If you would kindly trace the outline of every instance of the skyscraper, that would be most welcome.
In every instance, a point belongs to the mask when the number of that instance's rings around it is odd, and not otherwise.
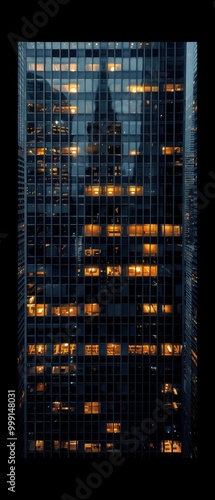
[[[142,457],[159,456],[167,452],[183,456],[181,402],[183,375],[183,293],[184,279],[182,209],[183,204],[185,88],[186,43],[182,42],[19,42],[19,327],[18,344],[20,451],[26,457],[64,457],[92,455],[106,456],[116,449],[123,454]],[[136,435],[136,446],[129,443]]]

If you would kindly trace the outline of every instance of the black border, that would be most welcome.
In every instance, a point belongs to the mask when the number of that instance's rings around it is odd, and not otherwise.
[[[214,168],[213,144],[214,140],[214,99],[213,95],[215,11],[212,1],[203,3],[191,2],[181,2],[176,5],[171,2],[152,4],[117,6],[113,4],[95,6],[94,4],[82,5],[78,7],[69,0],[67,5],[61,5],[58,14],[50,20],[45,28],[40,28],[32,40],[116,40],[141,39],[198,41],[198,190],[203,194],[208,182],[212,181],[210,173]],[[91,498],[101,498],[102,494],[121,496],[128,487],[133,495],[139,491],[141,495],[149,491],[153,494],[160,491],[168,491],[167,479],[175,476],[174,488],[178,492],[182,492],[186,481],[192,485],[194,494],[199,483],[204,482],[202,466],[209,461],[211,437],[213,433],[213,416],[211,412],[211,403],[213,399],[213,390],[208,390],[212,376],[210,369],[213,365],[211,343],[214,320],[211,280],[214,257],[213,217],[214,211],[214,198],[198,214],[198,274],[199,278],[198,293],[198,337],[199,348],[198,389],[199,407],[198,414],[199,430],[198,434],[199,456],[195,461],[184,460],[128,460],[97,490],[93,491]],[[7,404],[7,390],[17,386],[16,369],[16,343],[17,321],[16,313],[17,295],[17,217],[16,213],[17,201],[17,56],[8,38],[8,33],[12,31],[20,38],[22,34],[22,17],[26,16],[30,21],[40,8],[35,0],[26,5],[22,0],[16,5],[9,3],[5,5],[2,26],[4,34],[2,57],[4,64],[2,78],[2,104],[4,108],[2,115],[6,124],[3,128],[2,152],[6,152],[2,164],[1,190],[0,233],[7,235],[0,243],[1,271],[2,340],[4,344],[1,367],[2,371],[1,378],[4,389],[2,402],[5,408]],[[75,496],[75,478],[79,477],[84,479],[92,469],[91,461],[78,460],[74,463],[68,460],[54,461],[37,460],[17,460],[16,492],[24,498],[34,495],[43,499],[47,493],[51,500],[60,499],[64,492]],[[7,424],[6,416],[1,434],[5,445]],[[5,487],[5,473],[0,472],[0,483]],[[7,469],[7,450],[3,458]],[[156,480],[157,475],[162,481]]]

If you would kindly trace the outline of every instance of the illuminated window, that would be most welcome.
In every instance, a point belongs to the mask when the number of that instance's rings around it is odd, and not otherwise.
[[[129,236],[141,236],[146,235],[153,236],[157,235],[157,225],[155,224],[146,224],[142,225],[129,225],[127,229]]]
[[[165,440],[161,442],[161,452],[168,453],[181,453],[181,442],[177,441],[176,441]]]
[[[64,374],[64,373],[66,374],[70,372],[75,372],[76,370],[76,365],[72,364],[71,366],[71,364],[68,366],[53,366],[52,369],[52,374],[61,374],[59,373]]]
[[[39,355],[43,356],[47,351],[47,345],[41,344],[37,344],[35,345],[28,345],[28,354],[33,355]]]
[[[69,410],[73,412],[75,411],[75,406],[71,407],[67,406],[67,404],[66,403],[62,403],[58,401],[59,402],[53,402],[52,407],[52,412],[57,412],[61,410],[64,411],[69,411]]]
[[[35,374],[40,374],[44,373],[45,369],[45,367],[40,365],[39,366],[31,367],[28,368],[28,373],[30,374],[37,373]]]
[[[86,344],[85,347],[85,355],[99,355],[99,345],[95,344],[94,345],[88,344]]]
[[[101,451],[101,444],[95,443],[85,443],[84,446],[84,451],[87,452],[94,452],[96,453]]]
[[[169,356],[175,355],[173,356],[181,355],[182,351],[182,345],[180,344],[171,344],[165,343],[167,344],[161,344],[161,351],[162,355]]]
[[[44,449],[44,441],[42,440],[36,440],[35,443],[35,447],[36,451],[43,451]]]
[[[162,149],[162,154],[165,155],[172,155],[175,153],[173,152],[178,153],[182,153],[182,147],[175,147],[163,146]]]
[[[77,106],[73,105],[70,106],[63,104],[60,106],[56,104],[53,104],[53,112],[56,113],[65,113],[76,114],[77,112]]]
[[[57,355],[62,354],[60,355],[71,354],[76,354],[76,344],[73,344],[64,343],[60,344],[56,344],[54,345],[54,349],[53,354]]]
[[[95,225],[91,224],[89,225],[85,225],[85,236],[96,236],[100,235],[101,231],[101,227],[99,225]]]
[[[29,304],[28,303],[27,308],[28,313],[27,311],[28,316],[46,316],[48,312],[48,304]]]
[[[121,266],[108,266],[106,271],[108,276],[120,276],[121,274]]]
[[[128,348],[128,353],[131,354],[137,354],[142,355],[140,354],[149,355],[155,355],[156,353],[156,345],[152,345],[144,344],[142,345],[129,345]]]
[[[101,250],[99,249],[94,249],[90,247],[89,249],[85,249],[85,256],[97,256],[101,254]]]
[[[155,265],[148,265],[140,266],[142,265],[138,265],[134,266],[128,266],[127,271],[127,275],[130,276],[150,276],[157,276],[157,266]]]
[[[158,86],[144,85],[131,85],[128,87],[126,87],[126,90],[132,92],[132,93],[147,92],[158,92]]]
[[[47,387],[47,383],[37,383],[36,386],[36,391],[39,392],[43,392],[45,391]]]
[[[157,314],[157,304],[143,304],[143,310],[144,314]]]
[[[88,65],[87,63],[85,67],[86,71],[99,71],[99,64],[93,63],[89,63]]]
[[[84,413],[87,414],[97,414],[101,413],[101,403],[99,402],[86,402],[84,405]]]
[[[77,69],[77,64],[75,63],[70,63],[69,66],[69,70],[72,71],[76,71]]]
[[[105,186],[104,189],[105,194],[108,196],[119,196],[124,193],[123,192],[121,186]]]
[[[44,155],[46,153],[47,149],[48,148],[36,148],[36,154],[39,155]]]
[[[142,196],[143,194],[143,187],[141,186],[128,186],[127,189],[127,194],[131,196]]]
[[[163,225],[162,226],[162,236],[181,236],[182,232],[182,227],[180,225],[176,225],[167,224]]]
[[[172,84],[174,83],[167,83],[169,84],[164,84],[163,86],[163,90],[168,92],[181,91],[184,89],[184,85],[181,83]]]
[[[101,186],[96,186],[97,185],[93,186],[88,186],[85,188],[85,192],[86,196],[100,196],[102,194],[102,190]]]
[[[162,305],[162,312],[165,313],[172,313],[172,305]]]
[[[86,149],[87,153],[89,153],[98,154],[99,152],[99,144],[97,143],[88,143],[88,146],[87,144]]]
[[[74,157],[78,155],[80,152],[80,147],[76,146],[71,146],[69,147],[62,147],[61,149],[61,153],[66,155],[69,154]]]
[[[93,303],[91,304],[85,304],[84,309],[85,315],[92,316],[98,316],[100,311],[99,304],[97,303]]]
[[[85,270],[85,276],[99,276],[100,274],[100,268],[98,267],[86,267]]]
[[[79,307],[76,306],[72,304],[69,305],[53,307],[52,310],[52,314],[56,316],[77,316],[79,312]]]
[[[140,153],[135,150],[130,150],[129,153],[130,156],[134,156],[139,154]]]
[[[121,71],[121,64],[112,63],[108,63],[108,71],[114,72],[115,71]]]
[[[119,433],[120,431],[120,425],[122,424],[118,423],[107,423],[107,432],[110,433]]]
[[[121,236],[122,230],[121,226],[119,225],[113,224],[115,225],[108,225],[107,228],[107,236]]]
[[[121,353],[121,345],[119,344],[114,344],[108,343],[107,346],[107,355],[120,355]]]
[[[71,451],[76,451],[78,446],[78,441],[59,441],[55,440],[53,443],[53,447],[55,451],[59,450],[60,449],[69,449]]]
[[[158,248],[157,244],[144,244],[143,246],[143,250],[144,256],[156,256],[157,254],[157,248]]]

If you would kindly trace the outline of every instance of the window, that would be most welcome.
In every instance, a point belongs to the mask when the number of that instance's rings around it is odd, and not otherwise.
[[[76,306],[72,304],[69,305],[53,307],[52,310],[52,314],[55,316],[77,316],[79,312],[79,308]]]
[[[42,440],[36,440],[35,443],[35,447],[36,451],[43,451],[44,449],[44,441]]]
[[[182,153],[182,147],[175,147],[163,146],[162,149],[162,154],[165,155],[173,155],[175,151],[176,154]]]
[[[157,234],[157,225],[155,224],[146,224],[142,225],[129,225],[127,229],[129,236],[144,236],[142,235],[156,236]]]
[[[121,226],[119,225],[115,225],[116,224],[112,225],[108,225],[107,228],[107,236],[112,236],[110,237],[117,236],[121,236],[122,230]]]
[[[116,71],[120,71],[121,69],[121,64],[117,64],[113,62],[112,63],[108,63],[108,71],[112,72]]]
[[[28,316],[46,316],[48,313],[48,304],[28,304],[27,307],[27,312]]]
[[[161,452],[168,453],[181,453],[181,442],[175,441],[165,440],[161,442]]]
[[[85,188],[85,192],[86,196],[100,196],[102,192],[102,190],[101,186],[88,186]]]
[[[75,411],[75,407],[73,406],[74,407],[69,407],[65,404],[67,403],[56,402],[53,402],[52,408],[52,412],[57,412],[61,410],[63,411],[67,411],[69,410],[73,412]]]
[[[54,345],[54,349],[53,354],[56,355],[63,355],[68,354],[70,353],[72,355],[76,354],[76,344],[73,344],[63,343],[61,344],[56,344]]]
[[[138,266],[133,265],[135,266],[128,266],[127,271],[127,275],[130,276],[134,277],[135,276],[157,276],[157,266],[155,265],[146,265],[142,266],[136,265]]]
[[[120,355],[121,353],[121,345],[119,344],[114,344],[108,343],[107,346],[107,355]]]
[[[43,356],[47,351],[47,345],[42,344],[30,345],[29,343],[28,348],[28,354],[31,355],[39,355]]]
[[[53,366],[52,369],[52,374],[66,374],[70,372],[72,373],[76,372],[76,365],[72,364],[71,366],[71,364],[68,366]]]
[[[181,236],[182,232],[182,227],[180,225],[176,225],[167,224],[163,225],[162,226],[162,236]]]
[[[106,186],[108,187],[104,187],[104,191],[107,197],[108,196],[121,196],[119,195],[123,194],[122,187],[120,186]]]
[[[100,274],[100,268],[98,267],[85,267],[85,276],[99,276]]]
[[[78,446],[78,441],[61,441],[61,442],[56,440],[56,441],[53,442],[53,447],[55,451],[57,451],[61,448],[62,449],[69,449],[71,451],[76,451]]]
[[[172,84],[174,83],[167,83],[169,84],[164,84],[163,87],[163,91],[171,92],[178,91],[182,91],[184,89],[184,85],[181,83]]]
[[[157,304],[143,304],[143,313],[146,314],[157,314]]]
[[[93,303],[91,304],[85,304],[84,309],[85,315],[92,316],[98,316],[100,311],[99,304],[97,303]]]
[[[85,443],[84,446],[84,451],[87,452],[96,452],[96,453],[101,451],[101,444],[95,443]]]
[[[108,266],[106,271],[108,276],[120,276],[121,274],[121,266]]]
[[[118,423],[107,423],[107,433],[119,433],[120,431],[120,425],[122,424]]]
[[[85,355],[99,355],[99,345],[95,344],[94,345],[88,344],[86,344],[85,347]]]
[[[84,405],[84,413],[87,414],[97,414],[101,413],[101,403],[99,402],[86,402]]]
[[[86,71],[99,71],[99,64],[93,63],[87,63],[85,67]]]
[[[62,147],[61,149],[61,153],[65,155],[69,154],[74,157],[76,157],[80,152],[80,147],[76,146],[71,146],[69,147]]]
[[[85,225],[85,236],[97,236],[101,234],[101,227],[99,225],[95,225],[91,224],[89,225]]]
[[[47,388],[47,383],[37,383],[36,386],[36,391],[39,392],[44,392]]]
[[[127,194],[131,196],[142,196],[143,194],[143,187],[141,186],[128,186],[127,189]]]
[[[99,249],[94,249],[90,247],[89,249],[85,249],[85,256],[97,256],[101,254],[101,250]]]
[[[126,87],[126,90],[132,92],[132,93],[147,92],[158,92],[158,86],[144,85],[144,84],[142,85],[131,85],[128,87]]]
[[[145,344],[141,345],[129,345],[128,348],[128,353],[130,354],[134,354],[155,355],[156,353],[156,345],[152,345]]]
[[[165,313],[172,313],[172,305],[162,305],[162,312]]]
[[[166,356],[170,356],[175,355],[173,356],[181,355],[182,351],[182,345],[180,344],[169,344],[165,343],[167,344],[161,344],[161,354]]]
[[[157,248],[158,248],[157,244],[144,244],[143,247],[143,252],[144,256],[156,256],[157,254]]]

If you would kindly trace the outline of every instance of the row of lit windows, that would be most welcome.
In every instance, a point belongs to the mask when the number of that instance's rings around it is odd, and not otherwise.
[[[158,235],[158,224],[135,224],[127,226],[127,234],[130,236],[144,236],[142,235],[154,236]],[[179,225],[166,224],[161,226],[162,236],[181,236],[182,232],[182,227]],[[90,224],[89,225],[85,225],[84,230],[85,236],[96,236],[100,235],[102,231],[102,227],[100,225]],[[119,224],[114,224],[110,225],[107,225],[106,231],[108,236],[121,236],[123,233],[123,227]]]
[[[81,311],[79,306],[71,305],[67,305],[61,306],[52,307],[52,316],[73,316],[82,315]],[[50,315],[48,311],[48,304],[27,304],[27,316],[46,316]],[[89,316],[99,316],[100,312],[100,308],[99,303],[95,303],[91,304],[84,304],[84,315]],[[157,304],[143,304],[142,308],[143,314],[158,314],[158,309]],[[162,313],[172,313],[172,305],[162,305]]]
[[[153,265],[149,266],[150,265],[142,265],[144,266],[138,265],[131,265],[133,266],[128,266],[127,269],[126,275],[129,276],[157,276],[157,266]],[[121,266],[107,266],[106,271],[107,276],[120,276],[121,274]],[[100,276],[101,271],[99,267],[85,267],[85,271],[84,272],[85,276]]]
[[[161,443],[160,451],[166,453],[181,453],[182,449],[180,441],[164,440]],[[74,451],[78,450],[78,441],[63,441],[55,440],[53,443],[53,450],[57,451],[61,449],[65,449],[67,450]],[[37,451],[39,452],[44,451],[44,440],[37,440],[35,441],[28,441],[28,451]],[[84,452],[95,452],[97,453],[101,451],[101,444],[97,443],[84,443]],[[113,451],[113,443],[107,443],[106,445],[107,451]],[[111,424],[114,425],[116,424]]]
[[[35,148],[31,147],[27,149],[27,154],[30,155],[38,155],[38,156],[50,154],[58,155],[59,154],[68,155],[68,154],[74,157],[78,156],[81,150],[79,146],[74,145],[69,147],[61,147],[61,149],[57,148],[52,148],[52,150],[48,151],[48,148],[42,147]],[[162,155],[173,155],[174,153],[178,154],[182,153],[182,148],[178,146],[176,147],[166,146],[162,146],[161,151]],[[92,144],[88,144],[86,148],[86,152],[88,153],[99,154],[99,143],[94,143]],[[128,152],[129,156],[134,156],[143,154],[133,149]],[[121,154],[120,146],[116,145],[114,150],[116,154]],[[109,192],[111,187],[107,188],[104,194],[109,195],[114,195],[114,191],[113,193]],[[90,189],[86,194],[89,195],[98,196],[103,193],[96,192],[96,194],[90,193]],[[113,154],[113,146],[108,146],[109,154]],[[119,190],[115,194],[121,195],[123,192]],[[130,192],[127,194],[131,194]],[[137,193],[133,193],[134,195]]]
[[[102,186],[97,185],[93,186],[88,186],[85,188],[85,192],[86,196],[99,196],[103,195],[110,196],[120,196],[124,194],[126,195],[135,196],[142,196],[143,194],[143,187],[141,186],[128,186],[125,188],[118,186],[110,185],[112,186]]]
[[[157,346],[149,344],[139,344],[135,345],[128,345],[128,354],[151,355],[156,355],[157,351]],[[174,344],[166,343],[164,344],[160,344],[159,347],[161,355],[169,356],[176,355],[181,355],[182,351],[182,344]],[[63,344],[55,344],[53,347],[53,355],[63,355],[67,354],[76,355],[76,344],[61,343]],[[28,344],[28,355],[33,355],[42,356],[48,353],[48,346],[45,344]],[[106,346],[106,355],[121,355],[121,345],[119,344],[108,343]],[[85,355],[90,356],[99,355],[99,344],[85,344]],[[58,366],[52,368],[52,373],[55,374],[73,372],[73,374],[76,370],[76,368],[73,364],[72,367],[56,367]],[[37,373],[43,373],[42,367],[39,366]]]

